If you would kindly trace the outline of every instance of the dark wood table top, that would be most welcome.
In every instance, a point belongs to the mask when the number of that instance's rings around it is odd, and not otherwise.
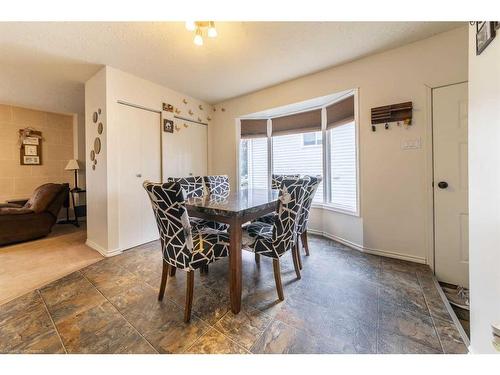
[[[227,217],[241,216],[242,217],[259,212],[272,210],[276,208],[278,197],[278,191],[265,189],[241,189],[236,191],[232,191],[225,197],[211,195],[207,195],[202,197],[194,197],[186,200],[186,205],[188,212],[192,213],[197,212],[212,215]]]

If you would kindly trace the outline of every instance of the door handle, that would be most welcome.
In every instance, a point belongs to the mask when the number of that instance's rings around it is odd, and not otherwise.
[[[440,181],[438,184],[438,187],[441,189],[446,189],[448,187],[448,183],[444,181]]]
[[[138,173],[139,174],[136,174],[137,179],[138,178],[142,177],[142,174]]]

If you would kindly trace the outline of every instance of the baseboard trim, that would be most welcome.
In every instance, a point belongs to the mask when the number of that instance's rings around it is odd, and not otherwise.
[[[408,255],[395,252],[378,249],[368,248],[343,238],[326,232],[311,229],[307,229],[308,233],[320,235],[329,239],[336,241],[356,250],[367,253],[386,257],[409,261],[422,264],[428,264],[425,258]]]
[[[88,239],[87,239],[85,243],[86,245],[95,250],[99,252],[102,256],[107,257],[111,257],[119,254],[123,251],[119,249],[111,250],[112,251],[107,250],[94,242]]]

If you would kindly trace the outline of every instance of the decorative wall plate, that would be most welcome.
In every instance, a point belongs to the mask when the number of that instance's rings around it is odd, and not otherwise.
[[[94,150],[96,154],[99,154],[101,150],[101,143],[100,138],[96,137],[94,141]]]
[[[102,122],[99,122],[97,129],[97,131],[99,135],[102,134],[103,129],[103,125]]]
[[[98,112],[99,116],[101,113],[101,109],[99,107]]]
[[[97,123],[98,119],[98,114],[99,113],[95,112],[93,114],[93,122],[96,123]]]
[[[91,150],[90,155],[91,162],[92,161],[96,160],[95,159],[95,154],[94,150]]]

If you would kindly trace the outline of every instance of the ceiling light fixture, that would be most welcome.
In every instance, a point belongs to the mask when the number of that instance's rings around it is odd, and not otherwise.
[[[189,31],[195,31],[194,44],[200,46],[204,44],[203,35],[206,30],[206,33],[209,38],[214,38],[218,36],[217,31],[215,27],[215,21],[187,21],[185,24],[186,29]]]

